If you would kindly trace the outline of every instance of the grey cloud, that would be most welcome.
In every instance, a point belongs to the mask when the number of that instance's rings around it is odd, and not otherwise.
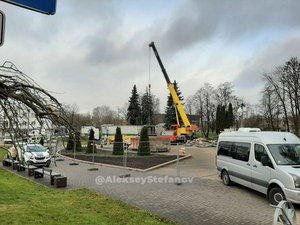
[[[182,48],[190,48],[195,45],[208,42],[215,38],[223,39],[224,43],[232,42],[242,38],[250,38],[254,35],[258,35],[263,32],[269,29],[287,30],[299,28],[300,12],[300,1],[281,1],[277,0],[255,1],[210,1],[199,1],[195,0],[185,2],[174,14],[174,16],[165,21],[166,24],[160,25],[156,25],[155,32],[160,32],[159,38],[167,50],[171,53]],[[292,8],[289,2],[292,2]]]
[[[48,16],[10,6],[5,6],[5,12],[7,16],[6,41],[1,58],[9,57],[11,61],[16,62],[17,67],[31,75],[35,73],[42,86],[56,91],[69,93],[75,90],[84,90],[87,94],[98,93],[108,93],[106,87],[115,87],[120,84],[120,93],[129,96],[134,84],[138,84],[138,90],[143,91],[148,82],[148,44],[152,41],[156,42],[158,50],[170,76],[174,80],[173,71],[184,70],[188,73],[199,70],[199,74],[205,74],[205,57],[199,64],[194,60],[184,68],[178,68],[177,60],[183,55],[185,63],[189,57],[197,57],[197,51],[202,58],[207,54],[208,60],[214,56],[221,58],[230,56],[237,71],[242,71],[238,77],[232,82],[236,88],[250,86],[256,90],[261,83],[260,75],[263,71],[271,69],[299,53],[299,37],[295,36],[292,40],[291,35],[296,35],[300,25],[300,1],[290,0],[286,1],[276,0],[253,1],[195,0],[175,1],[176,8],[161,4],[162,8],[152,15],[148,15],[143,18],[140,12],[143,7],[143,1],[136,1],[130,7],[131,16],[139,14],[139,18],[130,18],[133,27],[140,27],[139,30],[133,29],[135,33],[128,34],[131,24],[125,23],[127,14],[118,1],[94,0],[85,1],[79,0],[63,0],[57,2],[57,13],[53,16]],[[166,89],[161,72],[152,52],[151,54],[153,65],[153,80],[158,77],[153,83]],[[242,57],[247,61],[243,64],[236,65],[242,60],[238,58],[244,42],[251,48],[251,55],[247,51]],[[190,77],[180,85],[187,98],[185,88],[192,92],[191,86],[185,85],[194,83]],[[95,107],[98,103],[77,102],[82,108]],[[157,91],[156,95],[162,100],[161,110],[167,97]],[[253,41],[262,35],[264,39],[258,45]],[[152,9],[157,6],[155,0],[151,5]],[[150,20],[145,26],[141,26],[143,21]],[[215,46],[226,47],[219,50],[214,49]],[[113,102],[107,98],[107,102],[101,104],[107,104]],[[165,14],[166,10],[175,10]],[[230,48],[234,51],[231,56]],[[123,97],[127,101],[127,96]]]
[[[283,42],[278,42],[265,48],[264,50],[248,60],[244,66],[244,70],[240,74],[233,82],[235,86],[244,87],[249,87],[253,86],[258,85],[262,82],[261,77],[262,72],[270,72],[274,70],[277,66],[281,66],[292,57],[298,56],[300,49],[299,43],[300,41],[300,36],[296,36]]]

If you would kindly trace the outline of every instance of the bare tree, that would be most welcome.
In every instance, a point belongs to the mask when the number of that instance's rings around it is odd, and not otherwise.
[[[280,111],[278,105],[278,97],[272,88],[272,87],[266,85],[263,92],[262,103],[262,108],[264,111],[263,116],[264,114],[264,118],[267,123],[267,130],[272,130],[274,131],[279,129],[279,117]]]
[[[11,136],[15,144],[17,144],[16,137],[23,139],[29,136],[25,131],[24,125],[28,122],[28,114],[29,110],[34,112],[36,119],[40,126],[40,130],[46,127],[53,130],[53,126],[58,127],[63,127],[71,133],[75,133],[75,131],[67,119],[64,109],[61,103],[47,91],[34,82],[30,77],[18,70],[14,64],[10,62],[5,62],[0,68],[0,106],[3,116],[8,122],[9,129],[7,131]],[[27,124],[26,128],[31,125]]]
[[[109,106],[99,106],[93,109],[92,119],[92,122],[94,126],[99,127],[104,124],[122,124],[126,123],[124,118],[120,115],[122,115],[122,109],[118,109],[118,111],[111,110]],[[127,113],[127,108],[126,111]]]
[[[233,105],[233,101],[232,101],[235,96],[233,96],[233,86],[230,82],[226,82],[219,85],[218,86],[215,93],[216,98],[217,102],[217,105],[225,105],[223,106],[228,107],[229,103],[231,102]]]
[[[200,120],[200,128],[205,137],[208,138],[209,132],[213,129],[214,125],[213,126],[215,114],[216,109],[214,100],[213,95],[214,97],[214,89],[211,84],[207,83],[205,83],[202,88],[199,89],[194,96],[196,109],[198,114],[199,114]]]
[[[298,57],[292,57],[289,61],[285,63],[283,72],[282,81],[285,85],[285,89],[288,95],[290,103],[290,108],[293,120],[294,129],[294,133],[298,136],[299,136],[299,123],[300,107],[299,103],[300,81],[300,63],[297,58]]]
[[[280,103],[278,106],[281,110],[283,114],[285,124],[288,131],[290,130],[290,125],[291,123],[295,134],[299,137],[299,132],[300,124],[299,126],[300,107],[299,103],[300,93],[300,63],[296,57],[293,57],[288,61],[281,67],[277,67],[274,71],[269,73],[265,73],[262,75],[264,80],[266,81],[268,86],[272,88],[272,91],[278,96],[276,101]]]
[[[79,117],[78,112],[79,114],[79,107],[75,102],[74,104],[65,106],[65,109],[66,115],[70,124],[73,126],[76,131],[79,131],[81,128],[80,119],[77,117]]]
[[[100,127],[101,125],[101,120],[100,107],[97,107],[93,109],[92,115],[92,119],[94,123],[95,127]]]
[[[129,106],[129,102],[125,102],[123,106],[124,107],[118,107],[118,113],[119,113],[121,118],[126,119],[127,114],[127,110]]]
[[[265,112],[261,104],[257,104],[255,105],[250,106],[252,107],[248,107],[248,119],[247,117],[244,121],[244,126],[247,127],[255,127],[263,129],[267,126],[265,126],[265,121],[263,117],[263,116],[265,113]]]
[[[288,133],[290,131],[289,118],[287,96],[287,90],[285,87],[286,85],[283,78],[284,74],[284,67],[278,67],[272,72],[268,73],[266,72],[262,74],[263,78],[263,80],[267,82],[266,85],[270,91],[271,90],[277,97],[277,101],[279,106],[282,110],[284,119]]]
[[[184,103],[184,108],[187,113],[187,114],[192,115],[194,108],[193,102],[193,98],[194,97],[190,96],[186,99],[185,105]]]

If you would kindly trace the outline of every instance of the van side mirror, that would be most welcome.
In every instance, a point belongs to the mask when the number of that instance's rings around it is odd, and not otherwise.
[[[261,156],[261,163],[264,165],[262,166],[267,166],[268,164],[268,156]]]

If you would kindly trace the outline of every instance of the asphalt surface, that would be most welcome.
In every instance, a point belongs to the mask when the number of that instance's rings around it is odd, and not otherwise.
[[[275,208],[271,207],[265,195],[239,185],[236,185],[228,187],[223,185],[217,174],[215,166],[215,148],[178,147],[193,157],[180,162],[178,168],[176,163],[147,172],[131,171],[127,169],[113,168],[102,166],[80,163],[77,165],[70,165],[73,161],[67,160],[61,161],[57,161],[57,167],[52,163],[50,167],[55,171],[67,177],[68,186],[58,190],[65,190],[85,188],[98,192],[115,199],[121,200],[127,203],[155,214],[166,217],[181,224],[250,224],[272,224],[275,210]],[[21,172],[13,171],[11,167],[4,167],[28,179],[54,188],[50,183],[50,178],[46,176],[43,178],[36,179],[27,176],[27,172]],[[300,225],[300,206],[295,205],[298,222]],[[176,154],[178,149],[175,145],[170,153]],[[130,175],[129,177],[121,178],[124,175]],[[182,184],[177,184],[179,180]]]

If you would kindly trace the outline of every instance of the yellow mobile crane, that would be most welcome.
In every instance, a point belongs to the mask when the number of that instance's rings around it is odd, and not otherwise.
[[[172,141],[176,142],[180,141],[184,141],[188,139],[192,139],[194,131],[196,131],[200,129],[195,125],[191,125],[189,121],[182,105],[175,90],[173,85],[170,81],[170,80],[161,60],[154,44],[154,42],[149,43],[149,47],[152,47],[154,53],[161,68],[163,74],[167,83],[168,88],[170,92],[174,102],[181,117],[184,124],[184,126],[180,126],[178,118],[177,119],[177,125],[171,125],[170,130],[168,131],[164,131],[162,135],[162,137],[168,137],[172,139]]]

